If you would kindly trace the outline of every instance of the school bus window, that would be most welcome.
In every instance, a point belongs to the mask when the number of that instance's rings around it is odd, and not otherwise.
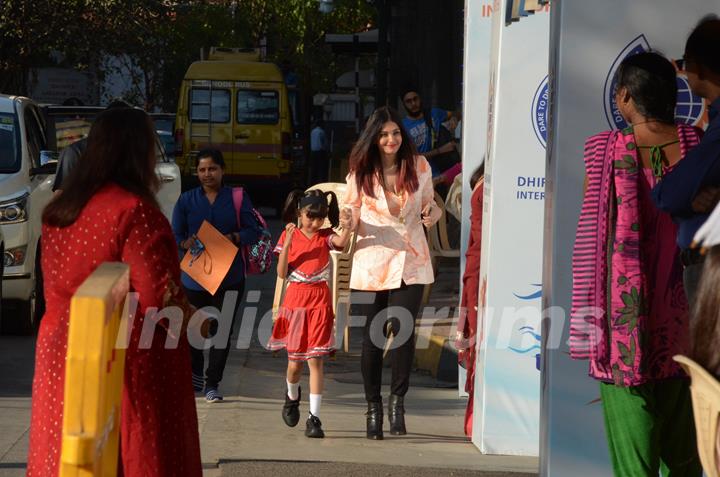
[[[277,124],[279,119],[279,108],[278,91],[244,90],[237,90],[237,122],[240,124]]]
[[[230,119],[230,91],[222,89],[212,89],[212,97],[210,100],[210,90],[202,88],[192,88],[190,91],[190,120],[194,122],[208,122],[210,117],[213,123],[227,123]]]

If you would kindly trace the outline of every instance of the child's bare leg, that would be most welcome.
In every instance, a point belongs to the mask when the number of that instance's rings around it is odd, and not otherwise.
[[[288,363],[286,377],[288,389],[288,397],[292,400],[297,400],[299,391],[299,384],[302,373],[303,367],[303,361],[295,361],[289,360]]]
[[[324,375],[323,360],[319,358],[314,358],[307,361],[310,369],[310,412],[312,415],[319,416],[323,390],[324,380]]]
[[[286,376],[288,382],[295,383],[299,382],[302,374],[303,368],[303,361],[296,361],[288,360],[287,372]]]
[[[324,378],[324,364],[322,359],[318,358],[313,358],[308,360],[308,366],[310,370],[310,394],[323,394]]]

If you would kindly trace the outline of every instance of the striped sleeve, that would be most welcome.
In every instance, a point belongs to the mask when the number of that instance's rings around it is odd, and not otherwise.
[[[602,172],[604,164],[604,154],[611,132],[607,131],[593,136],[586,141],[583,154],[588,182],[578,223],[572,261],[573,283],[569,344],[572,359],[588,359],[590,355],[590,348],[594,328],[597,316],[593,295],[596,273],[595,265],[597,252],[599,201],[601,193]]]

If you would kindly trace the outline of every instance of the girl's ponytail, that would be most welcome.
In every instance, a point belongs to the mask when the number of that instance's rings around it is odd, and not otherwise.
[[[340,213],[338,200],[336,194],[332,191],[328,191],[324,193],[327,201],[328,196],[330,199],[328,205],[328,220],[330,221],[332,228],[337,228],[339,224],[339,217]]]
[[[288,195],[283,208],[282,215],[282,219],[284,223],[292,223],[296,225],[299,213],[298,207],[300,200],[304,197],[305,193],[302,189],[293,189]]]

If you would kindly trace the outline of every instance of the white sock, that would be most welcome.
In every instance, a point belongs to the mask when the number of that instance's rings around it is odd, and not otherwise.
[[[290,400],[297,400],[299,396],[299,388],[300,384],[299,381],[296,383],[292,383],[286,380],[288,390],[287,394]]]
[[[320,413],[320,409],[322,400],[322,394],[309,394],[310,406],[310,414],[315,415],[313,416],[319,417]]]

